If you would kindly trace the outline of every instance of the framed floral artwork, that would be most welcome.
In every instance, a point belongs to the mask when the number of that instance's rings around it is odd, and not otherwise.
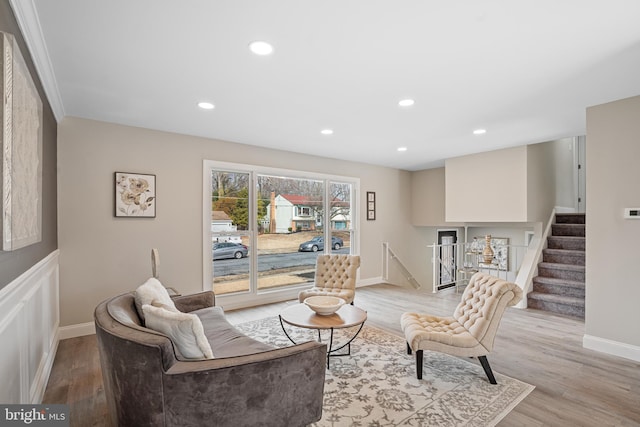
[[[128,217],[155,218],[156,214],[156,175],[121,172],[115,172],[115,217]]]

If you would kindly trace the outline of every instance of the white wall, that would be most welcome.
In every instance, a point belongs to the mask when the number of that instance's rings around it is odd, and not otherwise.
[[[586,168],[587,196],[589,201],[586,211],[586,293],[585,346],[640,360],[640,311],[637,306],[640,299],[640,281],[636,267],[639,259],[638,243],[640,239],[640,220],[623,219],[624,207],[640,207],[640,192],[638,188],[638,160],[640,156],[640,96],[587,108]]]
[[[376,221],[368,221],[361,215],[361,257],[360,279],[364,281],[380,279],[382,263],[382,242],[388,241],[405,257],[414,250],[404,244],[411,233],[409,206],[410,172],[356,163],[290,153],[244,145],[75,118],[65,118],[58,126],[58,200],[60,267],[60,305],[62,326],[74,325],[91,322],[94,308],[102,299],[134,289],[151,275],[150,251],[153,246],[160,250],[161,280],[185,293],[201,291],[203,282],[202,225],[202,161],[206,159],[357,177],[361,180],[360,206],[365,207],[364,193],[368,191],[376,191]],[[157,180],[157,218],[113,218],[114,171],[156,174]]]

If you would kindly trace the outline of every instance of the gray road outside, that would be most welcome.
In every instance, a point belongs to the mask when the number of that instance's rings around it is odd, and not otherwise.
[[[292,253],[269,254],[259,255],[258,260],[258,272],[271,270],[275,270],[293,267],[303,267],[314,268],[316,256],[323,252],[290,252]],[[222,277],[230,275],[245,274],[249,272],[250,259],[248,257],[240,259],[226,259],[213,261],[213,267],[214,277]],[[343,248],[337,251],[331,253],[345,254],[349,254],[349,248]]]

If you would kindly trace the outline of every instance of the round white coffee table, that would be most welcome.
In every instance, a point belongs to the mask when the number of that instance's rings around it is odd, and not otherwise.
[[[329,368],[329,358],[336,356],[346,356],[350,355],[350,344],[358,335],[362,329],[367,318],[367,312],[359,308],[352,305],[344,305],[332,315],[318,315],[305,304],[299,303],[286,308],[280,313],[279,317],[282,328],[286,336],[293,344],[297,344],[286,331],[285,323],[293,326],[308,329],[314,329],[318,330],[318,341],[321,341],[321,330],[330,330],[330,335],[327,353],[327,368]],[[357,332],[345,343],[336,348],[333,348],[334,330],[347,328],[359,326]],[[347,353],[335,353],[347,346]]]

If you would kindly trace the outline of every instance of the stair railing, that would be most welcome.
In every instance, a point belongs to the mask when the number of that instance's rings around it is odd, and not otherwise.
[[[549,219],[544,230],[542,230],[542,223],[537,226],[532,240],[529,245],[529,249],[525,255],[523,260],[522,267],[515,281],[523,290],[523,294],[526,296],[531,290],[533,278],[538,275],[538,264],[543,260],[543,249],[546,249],[548,236],[551,235],[551,229],[555,219],[556,211],[554,207],[551,212]],[[527,308],[527,299],[525,296],[515,307],[520,308]],[[539,235],[540,238],[535,237]]]
[[[411,286],[415,289],[420,289],[421,285],[410,272],[391,248],[388,242],[383,242],[383,279],[388,282],[389,280],[389,275],[390,263],[392,262],[398,267],[400,271],[403,276]]]
[[[521,245],[504,245],[508,255],[505,266],[499,265],[494,257],[494,263],[486,264],[481,261],[481,253],[470,250],[471,244],[467,243],[442,244],[434,243],[428,247],[432,249],[432,284],[434,293],[450,288],[464,286],[473,273],[479,271],[517,283],[523,262],[529,251],[527,246]],[[449,253],[452,248],[455,254],[455,264],[451,265],[448,255],[444,261],[439,254]],[[447,283],[442,283],[442,277],[450,279]]]

